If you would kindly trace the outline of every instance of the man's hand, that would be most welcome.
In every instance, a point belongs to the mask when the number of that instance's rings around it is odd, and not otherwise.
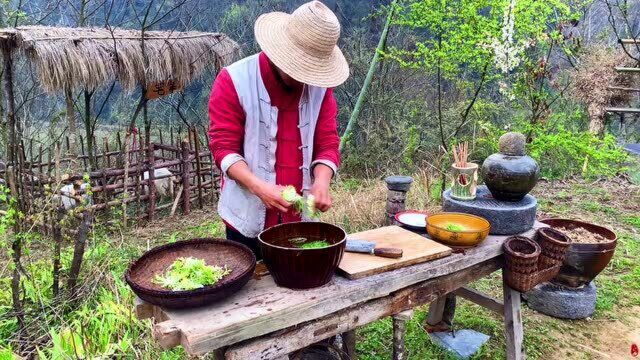
[[[332,199],[330,193],[330,182],[333,175],[333,170],[324,164],[317,164],[314,168],[314,181],[311,189],[311,193],[315,198],[315,205],[318,210],[325,212],[331,208],[332,204]]]
[[[286,213],[291,205],[291,204],[282,198],[282,192],[285,188],[283,186],[275,185],[267,183],[262,183],[253,188],[252,191],[256,196],[258,196],[267,208],[268,209],[272,209],[274,208]]]
[[[290,204],[282,198],[282,191],[284,187],[267,183],[255,176],[250,170],[245,161],[239,161],[232,165],[227,171],[228,176],[246,188],[252,193],[260,198],[260,199],[268,209],[277,209],[283,212],[287,212],[290,206]]]

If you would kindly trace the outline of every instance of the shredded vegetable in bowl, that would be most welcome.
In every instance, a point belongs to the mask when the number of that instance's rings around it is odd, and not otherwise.
[[[163,274],[157,274],[153,281],[156,284],[174,291],[191,290],[213,285],[219,281],[225,276],[230,274],[231,270],[226,267],[214,266],[206,265],[204,260],[191,257],[182,257],[175,260]]]

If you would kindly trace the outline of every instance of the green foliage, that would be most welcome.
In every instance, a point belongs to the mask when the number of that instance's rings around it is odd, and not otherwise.
[[[530,155],[539,162],[543,176],[551,178],[560,178],[575,175],[581,175],[588,178],[602,176],[609,177],[617,175],[625,170],[624,164],[628,155],[617,145],[614,136],[607,134],[601,139],[595,135],[588,132],[578,132],[568,131],[561,128],[555,132],[537,132],[533,140],[528,147]]]
[[[214,285],[232,271],[226,267],[222,267],[213,265],[206,265],[204,260],[191,257],[181,257],[173,262],[164,274],[158,275],[154,278],[153,282],[163,287],[174,291],[191,290]]]

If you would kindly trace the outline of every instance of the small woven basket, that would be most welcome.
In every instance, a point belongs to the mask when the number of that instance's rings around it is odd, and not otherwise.
[[[523,236],[512,236],[507,238],[503,245],[503,249],[505,254],[506,266],[509,271],[520,274],[528,274],[535,273],[538,268],[538,259],[541,252],[540,246],[535,242]]]
[[[553,228],[541,228],[537,230],[536,239],[541,248],[541,252],[538,263],[539,269],[544,269],[562,264],[565,258],[566,252],[571,243],[571,239],[563,233]]]
[[[504,273],[506,283],[513,289],[523,293],[529,291],[538,284],[552,279],[560,272],[561,264],[556,266],[551,267],[528,274],[523,274],[507,270]]]

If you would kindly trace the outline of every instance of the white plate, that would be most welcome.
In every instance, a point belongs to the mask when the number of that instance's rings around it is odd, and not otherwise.
[[[403,224],[406,225],[419,228],[426,228],[426,214],[408,212],[398,215],[398,221]]]

